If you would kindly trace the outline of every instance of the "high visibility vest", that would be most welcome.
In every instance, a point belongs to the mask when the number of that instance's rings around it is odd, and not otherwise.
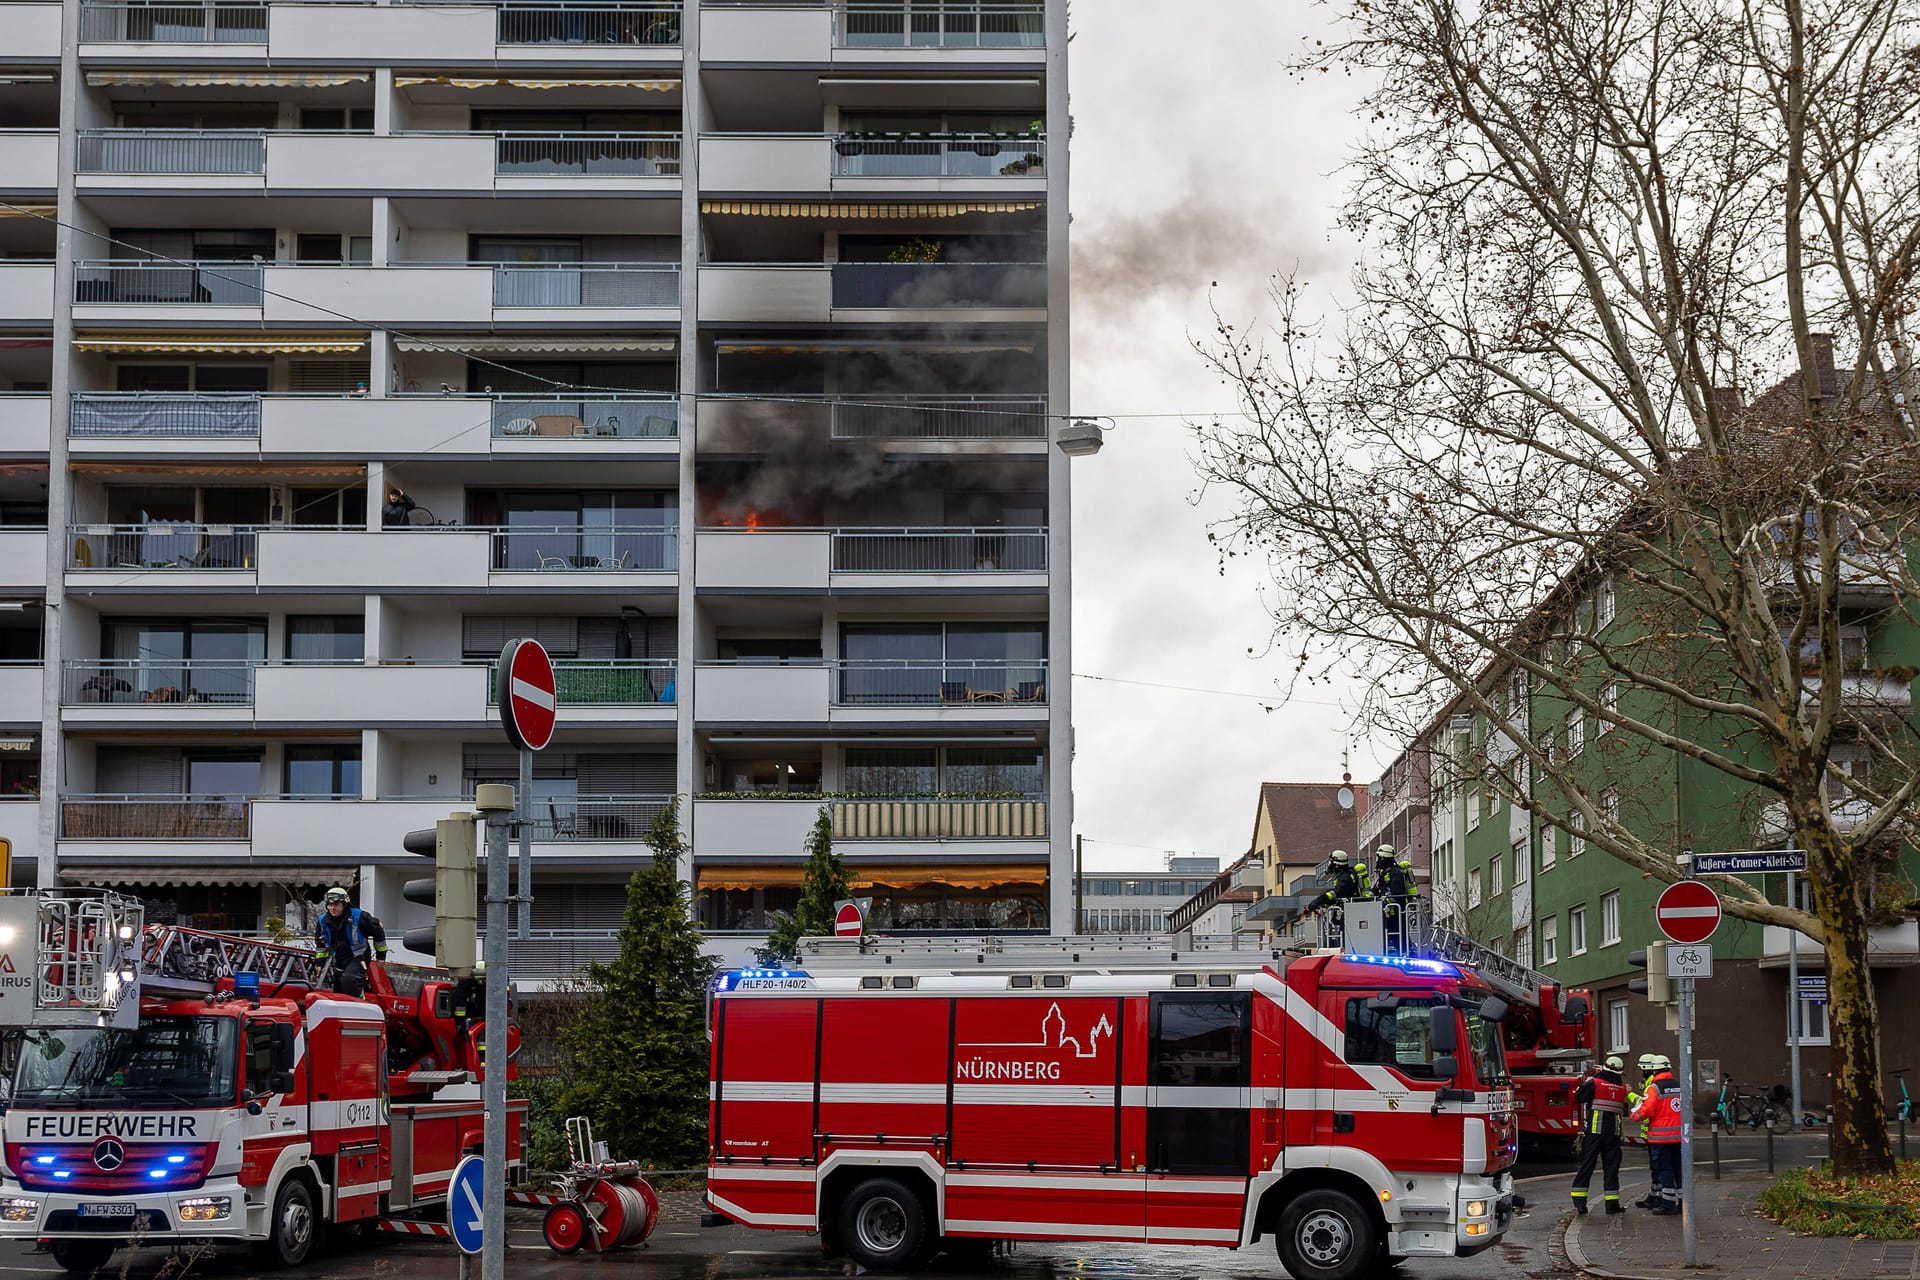
[[[1682,1137],[1681,1086],[1668,1074],[1663,1073],[1655,1080],[1655,1087],[1643,1101],[1641,1109],[1646,1123],[1646,1140],[1652,1144],[1679,1143]]]
[[[371,955],[371,947],[361,929],[362,911],[356,907],[348,906],[341,918],[347,922],[347,937],[350,953],[363,961]],[[316,943],[322,949],[333,950],[333,932],[329,923],[331,918],[324,910],[316,926]]]

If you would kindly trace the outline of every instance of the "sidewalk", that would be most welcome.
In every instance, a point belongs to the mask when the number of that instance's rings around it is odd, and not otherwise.
[[[1696,1185],[1697,1267],[1684,1266],[1681,1221],[1636,1209],[1611,1217],[1602,1214],[1596,1179],[1593,1211],[1586,1217],[1570,1214],[1563,1235],[1568,1259],[1581,1274],[1601,1280],[1677,1280],[1681,1277],[1737,1276],[1741,1280],[1869,1280],[1876,1277],[1920,1280],[1920,1242],[1817,1238],[1796,1235],[1758,1215],[1759,1195],[1772,1179],[1764,1173],[1732,1172],[1717,1182],[1705,1170]],[[1622,1198],[1632,1202],[1647,1193],[1644,1169],[1639,1180],[1626,1179]],[[1556,1204],[1556,1193],[1542,1186],[1535,1194],[1535,1203],[1544,1209]]]

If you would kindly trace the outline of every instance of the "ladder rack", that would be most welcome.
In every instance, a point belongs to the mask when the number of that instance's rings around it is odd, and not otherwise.
[[[144,990],[155,994],[210,995],[218,981],[243,972],[258,973],[263,992],[286,986],[314,986],[320,963],[309,948],[168,925],[155,925],[145,929],[140,952],[140,981]]]
[[[1491,985],[1509,997],[1536,1007],[1541,1003],[1541,989],[1552,984],[1553,979],[1474,941],[1448,927],[1438,926],[1432,931],[1430,947],[1438,955],[1446,959],[1470,965]]]
[[[138,991],[131,962],[142,919],[140,903],[111,893],[8,896],[5,903],[7,917],[31,916],[34,942],[32,1022],[37,1025],[116,1023],[124,1009],[137,1017]],[[8,923],[0,932],[14,934],[18,927]]]
[[[802,937],[798,965],[811,971],[869,969],[879,964],[897,968],[956,970],[980,968],[1029,969],[1078,964],[1131,969],[1255,969],[1288,958],[1289,953],[1251,934],[1203,935],[1102,935],[918,938],[868,936],[860,938]]]

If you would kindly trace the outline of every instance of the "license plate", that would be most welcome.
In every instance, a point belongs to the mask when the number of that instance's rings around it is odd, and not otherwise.
[[[136,1214],[137,1206],[132,1202],[81,1202],[78,1207],[78,1216],[85,1218],[131,1218]]]
[[[1528,1098],[1524,1095],[1515,1095],[1513,1106],[1515,1111],[1524,1111],[1528,1109]]]

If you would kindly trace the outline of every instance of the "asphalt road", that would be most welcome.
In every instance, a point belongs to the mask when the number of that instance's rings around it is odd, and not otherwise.
[[[511,1280],[776,1280],[850,1274],[846,1264],[824,1260],[813,1236],[698,1226],[695,1198],[670,1196],[660,1226],[646,1249],[599,1255],[555,1256],[542,1242],[537,1211],[511,1210],[507,1273]],[[1007,1256],[965,1261],[942,1256],[929,1273],[942,1280],[1180,1280],[1187,1277],[1285,1277],[1269,1241],[1244,1250],[1105,1244],[1047,1244],[1020,1242]],[[1426,1261],[1394,1269],[1391,1280],[1537,1280],[1572,1275],[1563,1258],[1551,1256],[1551,1242],[1565,1209],[1566,1173],[1557,1166],[1523,1166],[1521,1192],[1536,1199],[1536,1207],[1522,1211],[1502,1244],[1470,1260]],[[296,1274],[303,1280],[456,1280],[458,1263],[449,1242],[386,1236],[335,1240]],[[237,1249],[190,1253],[158,1248],[119,1252],[98,1275],[116,1280],[234,1280],[266,1274],[246,1251]],[[0,1280],[21,1275],[64,1276],[48,1256],[21,1246],[0,1246]]]

